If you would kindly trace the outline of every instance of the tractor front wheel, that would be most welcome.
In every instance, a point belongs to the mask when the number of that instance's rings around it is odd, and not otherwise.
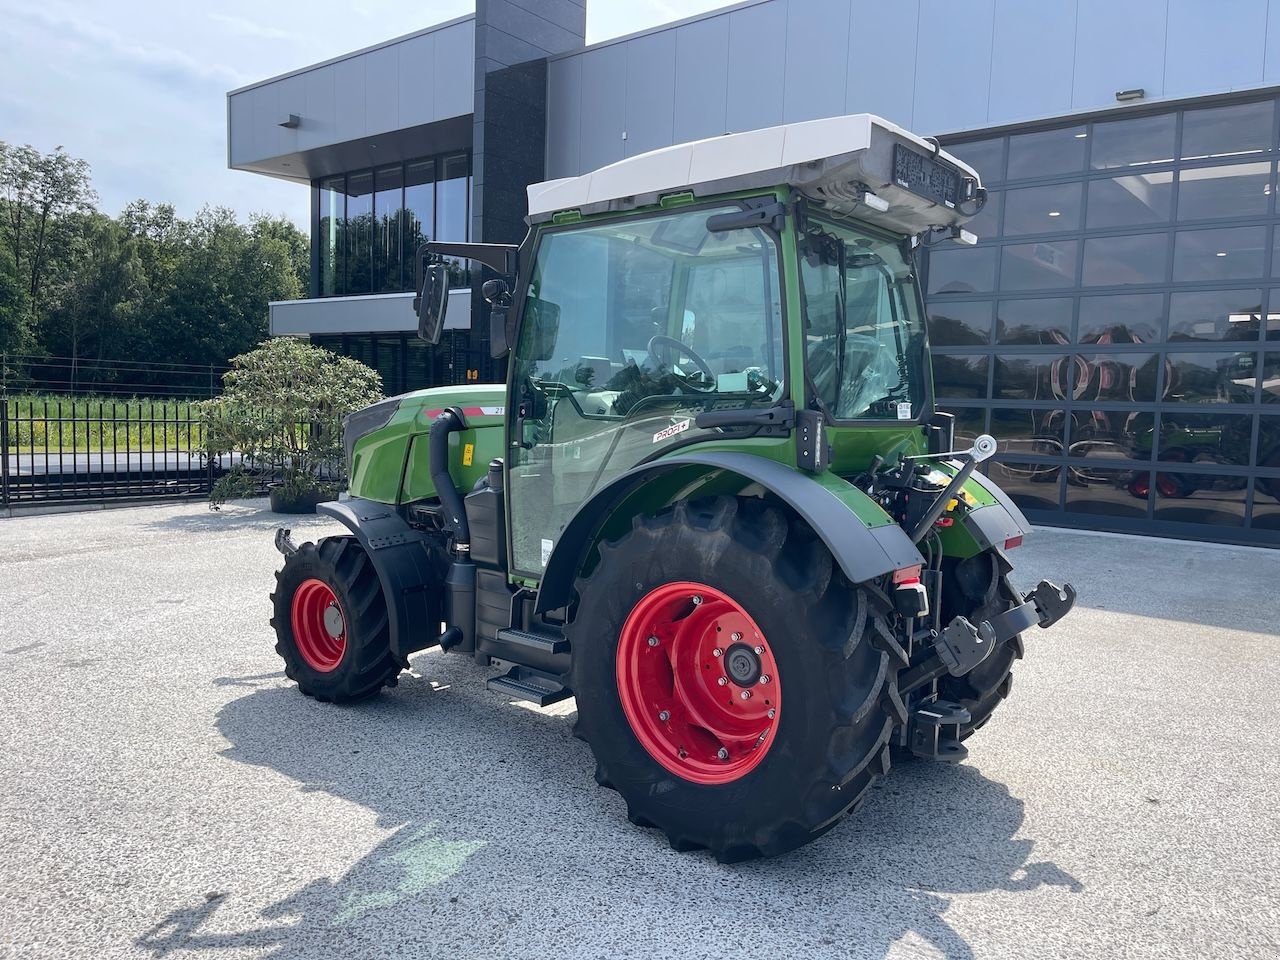
[[[306,543],[286,559],[284,568],[276,573],[277,589],[271,596],[274,612],[271,622],[277,633],[276,651],[284,661],[286,675],[297,683],[303,693],[321,701],[342,702],[362,699],[395,682],[402,667],[391,652],[387,607],[383,591],[367,554],[353,536],[339,536],[322,539],[319,544]]]
[[[620,791],[633,822],[663,830],[676,849],[706,848],[724,862],[786,853],[823,833],[859,803],[876,777],[888,771],[890,733],[905,717],[895,680],[906,659],[887,626],[888,601],[876,590],[850,584],[811,529],[758,499],[717,497],[678,504],[655,516],[638,518],[629,533],[602,547],[596,567],[577,583],[578,605],[566,632],[572,647],[572,683],[578,706],[577,734],[589,743],[597,761],[596,781]]]

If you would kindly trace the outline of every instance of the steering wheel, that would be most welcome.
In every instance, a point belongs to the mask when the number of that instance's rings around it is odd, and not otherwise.
[[[659,348],[673,349],[688,356],[711,384],[715,383],[716,376],[707,362],[688,345],[676,338],[664,335],[655,335],[648,341],[647,350],[661,368],[672,365],[666,353],[659,353]]]

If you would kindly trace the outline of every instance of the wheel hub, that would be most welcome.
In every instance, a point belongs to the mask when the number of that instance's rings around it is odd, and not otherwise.
[[[338,599],[332,588],[325,581],[310,577],[298,585],[292,598],[290,619],[294,643],[300,656],[309,667],[318,672],[327,673],[337,669],[346,651],[345,619]]]
[[[780,714],[781,700],[777,664],[763,632],[741,605],[725,592],[701,583],[677,582],[655,588],[640,599],[623,625],[617,650],[616,673],[620,702],[633,733],[647,752],[668,771],[697,784],[722,784],[738,780],[759,764],[770,749]]]

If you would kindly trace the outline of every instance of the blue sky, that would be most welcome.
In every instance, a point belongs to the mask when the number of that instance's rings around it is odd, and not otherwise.
[[[308,192],[304,187],[226,169],[225,95],[228,90],[472,12],[475,0],[430,0],[424,3],[383,0],[223,0],[210,4],[125,0],[97,3],[62,0],[0,0],[0,139],[48,151],[59,145],[90,163],[103,208],[113,214],[133,198],[172,202],[182,215],[190,215],[205,202],[229,206],[243,215],[256,211],[285,214],[304,226],[308,216]],[[588,0],[587,41],[596,42],[729,4],[733,0]]]

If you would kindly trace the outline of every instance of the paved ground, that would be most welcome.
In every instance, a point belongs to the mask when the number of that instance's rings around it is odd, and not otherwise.
[[[895,769],[860,816],[811,846],[779,860],[729,867],[670,851],[655,833],[629,826],[617,797],[594,786],[587,747],[570,737],[571,702],[539,713],[485,692],[482,671],[459,658],[424,653],[398,688],[359,708],[326,707],[300,697],[281,676],[266,623],[275,519],[256,507],[229,507],[218,516],[195,504],[0,521],[0,667],[0,957],[347,958],[737,957],[968,958],[1268,958],[1280,957],[1280,738],[1277,734],[1280,552],[1046,532],[1017,552],[1023,576],[1066,576],[1079,586],[1082,607],[1051,632],[1034,637],[1012,699],[960,767],[916,765]],[[314,519],[293,525],[309,537],[326,526]]]

